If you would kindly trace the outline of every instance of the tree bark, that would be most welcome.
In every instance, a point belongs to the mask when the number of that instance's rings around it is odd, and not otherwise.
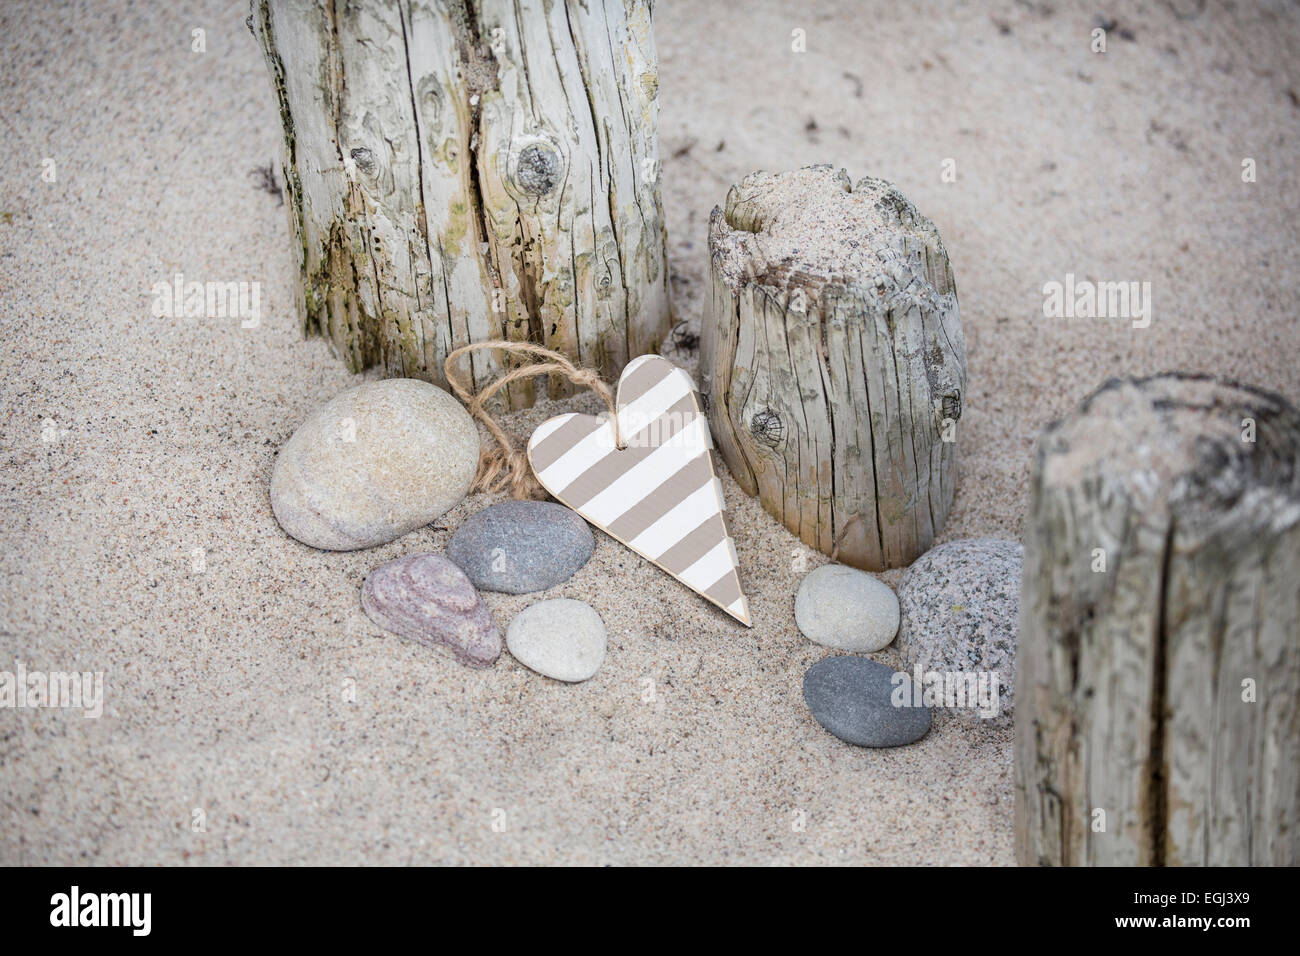
[[[1016,687],[1016,840],[1020,863],[1049,865],[1296,865],[1300,856],[1300,413],[1277,395],[1201,377],[1169,375],[1106,383],[1067,418],[1047,428],[1036,452],[1027,535]]]
[[[442,361],[455,346],[497,338],[538,342],[614,378],[629,359],[656,349],[671,324],[657,155],[657,74],[649,2],[543,2],[539,0],[254,0],[249,23],[261,43],[278,98],[284,133],[284,175],[301,276],[301,306],[306,330],[327,336],[355,372],[379,364],[388,375],[417,377],[445,385]],[[472,357],[475,385],[498,372],[500,358],[483,350]],[[509,407],[532,405],[534,382],[528,378],[508,387]],[[557,375],[549,382],[552,396],[567,394],[569,384]]]
[[[755,172],[729,191],[725,210],[715,207],[710,224],[712,291],[702,324],[700,372],[716,446],[742,488],[809,545],[857,567],[876,570],[908,564],[930,546],[946,519],[954,494],[957,427],[966,380],[966,358],[954,280],[938,231],[892,185],[867,176],[852,186],[845,171],[819,166],[775,175]]]

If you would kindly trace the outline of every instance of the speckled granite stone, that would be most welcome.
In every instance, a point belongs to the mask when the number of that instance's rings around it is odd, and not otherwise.
[[[997,676],[999,687],[999,715],[982,719],[972,707],[953,711],[957,715],[973,720],[991,719],[1009,726],[1014,707],[1014,665],[1017,635],[1023,546],[1013,541],[985,538],[953,541],[934,548],[916,560],[901,576],[898,592],[902,618],[897,645],[909,669],[919,664],[923,672],[988,672]]]

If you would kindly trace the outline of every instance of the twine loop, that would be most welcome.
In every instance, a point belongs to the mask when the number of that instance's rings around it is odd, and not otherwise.
[[[544,374],[560,374],[579,387],[589,388],[602,398],[608,409],[617,448],[621,446],[614,394],[595,369],[578,367],[562,354],[533,343],[502,340],[492,340],[459,347],[448,354],[444,363],[444,372],[448,382],[473,416],[484,424],[497,442],[498,448],[482,452],[471,492],[492,492],[506,490],[516,499],[542,499],[548,494],[533,475],[525,449],[517,447],[515,441],[485,408],[486,403],[501,389],[516,380]],[[467,382],[457,377],[453,365],[462,356],[482,349],[493,349],[517,355],[526,355],[539,360],[519,365],[475,393]]]

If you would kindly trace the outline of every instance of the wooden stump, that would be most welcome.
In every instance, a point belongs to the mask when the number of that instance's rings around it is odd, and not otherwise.
[[[538,342],[615,378],[628,359],[656,349],[670,324],[657,149],[657,70],[648,0],[609,4],[536,0],[418,3],[408,0],[254,0],[249,23],[265,52],[283,120],[287,200],[301,274],[301,306],[306,328],[329,338],[354,371],[380,364],[388,375],[417,377],[444,384],[443,360],[451,348],[498,337]],[[532,405],[534,382],[530,378],[509,386],[510,407]],[[492,353],[473,355],[475,384],[500,370]],[[550,394],[565,394],[570,384],[556,376]]]
[[[846,171],[817,166],[780,174],[753,173],[729,191],[725,210],[715,207],[709,224],[713,290],[702,322],[700,372],[716,446],[739,484],[807,544],[829,554],[838,543],[840,561],[873,570],[906,565],[927,549],[945,522],[954,494],[957,425],[966,381],[965,350],[953,277],[938,231],[890,184],[868,177],[851,186]]]
[[[1276,395],[1207,378],[1167,375],[1136,381],[1110,381],[1041,437],[1033,473],[1018,648],[1015,722],[1017,851],[1021,864],[1097,865],[1300,864],[1300,412]]]

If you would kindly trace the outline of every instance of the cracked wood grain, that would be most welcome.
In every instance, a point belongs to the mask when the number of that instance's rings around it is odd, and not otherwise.
[[[326,336],[355,372],[377,365],[389,376],[412,376],[444,384],[442,359],[459,345],[496,338],[537,341],[615,378],[627,360],[656,349],[671,325],[657,150],[657,72],[649,2],[593,3],[522,0],[253,0],[249,24],[262,47],[278,101],[284,133],[284,174],[301,278],[299,300],[306,330]],[[476,384],[499,372],[502,359],[483,351],[471,357]],[[535,399],[533,380],[521,380],[507,389],[509,407],[528,407]],[[557,377],[547,384],[550,396],[567,394],[571,384]]]
[[[1016,700],[1016,840],[1020,863],[1043,865],[1296,865],[1300,854],[1300,414],[1280,396],[1203,377],[1167,375],[1108,383],[1041,437],[1033,470],[1018,648]],[[1243,681],[1253,681],[1255,701],[1243,700]],[[1104,811],[1104,831],[1093,829],[1096,810]],[[1247,418],[1255,423],[1254,441],[1248,441]],[[1097,571],[1097,548],[1105,558],[1105,570]]]
[[[753,173],[729,191],[725,209],[715,208],[710,221],[711,291],[702,325],[700,373],[717,448],[740,485],[807,544],[855,566],[875,570],[906,565],[929,547],[946,520],[955,489],[957,428],[966,381],[966,355],[954,282],[938,232],[893,186],[868,176],[852,185],[844,171],[820,166],[779,174]]]

